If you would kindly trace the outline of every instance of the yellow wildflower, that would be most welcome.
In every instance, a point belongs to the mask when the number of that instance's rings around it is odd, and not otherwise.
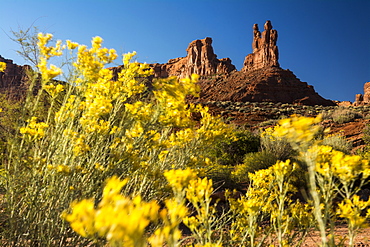
[[[60,92],[64,91],[64,86],[60,84],[57,84],[56,86],[53,84],[49,84],[47,85],[43,85],[43,89],[46,90],[54,99]]]
[[[291,143],[292,147],[297,149],[300,148],[307,148],[315,137],[320,129],[320,126],[316,125],[321,121],[321,114],[314,118],[297,116],[298,115],[294,115],[289,118],[283,119],[279,121],[278,125],[274,127],[273,135],[277,137],[283,137],[287,139]]]
[[[315,146],[310,148],[308,152],[316,155],[316,171],[323,176],[326,177],[333,175],[339,178],[342,183],[348,183],[355,180],[357,178],[362,174],[364,180],[370,175],[369,161],[365,160],[361,157],[357,155],[347,155],[342,152],[335,150],[329,146]]]
[[[181,191],[186,187],[187,187],[191,180],[195,179],[197,176],[195,171],[189,168],[188,168],[184,170],[177,169],[179,170],[169,170],[163,173],[172,188],[176,191]]]
[[[31,140],[40,139],[45,136],[45,129],[49,127],[49,125],[43,122],[41,122],[37,123],[37,117],[32,117],[31,119],[27,120],[28,124],[27,127],[24,127],[20,128],[20,133],[27,137]]]
[[[4,72],[6,68],[6,63],[4,62],[0,62],[0,72]]]
[[[366,222],[367,218],[366,216],[362,216],[362,211],[366,209],[370,206],[370,200],[366,201],[362,201],[358,195],[354,195],[353,198],[343,200],[338,206],[337,213],[339,216],[347,219],[349,223],[349,227],[353,229],[365,228],[369,225]]]
[[[78,43],[73,42],[69,40],[66,40],[67,45],[68,49],[72,50],[78,47]]]

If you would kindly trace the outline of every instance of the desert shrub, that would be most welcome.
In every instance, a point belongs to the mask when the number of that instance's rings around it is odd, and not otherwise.
[[[260,144],[260,140],[259,136],[255,134],[248,130],[238,129],[240,130],[236,130],[232,139],[224,139],[210,147],[209,146],[210,151],[215,158],[218,164],[224,166],[233,166],[242,163],[245,155],[248,153],[258,151]]]
[[[66,45],[72,57],[67,58],[71,66],[68,70],[72,71],[65,84],[53,79],[62,74],[61,68],[48,64],[50,58],[63,55],[63,47],[60,40],[52,46],[48,45],[53,36],[49,34],[38,34],[40,54],[38,68],[41,75],[39,82],[41,89],[36,94],[30,93],[27,98],[14,134],[6,141],[10,151],[2,163],[1,179],[6,181],[4,201],[5,214],[9,216],[1,236],[5,238],[8,245],[33,246],[70,246],[85,245],[90,241],[75,234],[65,221],[60,218],[61,213],[76,199],[89,198],[100,200],[103,196],[102,187],[109,177],[116,176],[122,179],[128,178],[123,193],[148,201],[157,200],[159,204],[172,194],[162,173],[166,170],[190,167],[198,169],[210,167],[209,147],[223,139],[232,139],[232,128],[209,114],[206,108],[186,102],[186,95],[198,95],[199,89],[196,84],[197,75],[179,81],[176,77],[153,81],[151,93],[142,98],[143,93],[147,90],[145,78],[153,74],[148,65],[138,63],[133,60],[134,53],[124,55],[122,68],[113,81],[113,71],[104,67],[118,57],[113,49],[103,48],[100,36],[93,38],[91,48],[67,41]],[[192,115],[200,115],[199,121],[193,120]]]
[[[261,150],[266,152],[267,153],[272,154],[277,158],[275,159],[284,161],[294,156],[295,152],[292,148],[290,144],[283,138],[277,137],[272,135],[273,128],[266,128],[261,134]]]
[[[363,130],[363,134],[364,134],[362,138],[366,145],[369,146],[370,144],[370,126],[368,125],[367,124]]]
[[[349,122],[353,121],[357,118],[361,118],[362,116],[362,115],[350,109],[342,107],[338,107],[331,115],[331,117],[333,121],[340,124]]]
[[[263,151],[259,152],[255,152],[246,154],[244,158],[243,163],[236,166],[232,174],[235,181],[243,182],[247,182],[249,181],[248,177],[249,173],[253,173],[260,170],[269,168],[269,167],[273,165],[278,161],[277,157],[273,154],[267,151]]]
[[[324,145],[332,147],[334,149],[342,152],[348,154],[351,152],[352,147],[352,143],[348,141],[347,140],[344,135],[339,134],[335,134],[331,135],[325,135],[322,141],[322,145]]]

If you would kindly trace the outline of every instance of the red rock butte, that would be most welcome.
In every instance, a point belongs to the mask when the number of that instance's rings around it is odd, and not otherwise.
[[[271,21],[267,21],[264,26],[264,32],[259,31],[258,24],[254,24],[253,31],[252,53],[246,56],[242,69],[238,72],[229,58],[218,59],[212,47],[212,39],[208,37],[204,39],[192,41],[186,50],[188,56],[169,60],[166,64],[151,64],[155,77],[160,77],[177,76],[181,78],[188,76],[195,73],[201,76],[199,83],[201,91],[200,101],[219,101],[260,102],[273,102],[292,103],[310,105],[336,105],[333,101],[325,99],[315,92],[314,88],[306,83],[301,81],[289,70],[282,69],[278,63],[279,53],[277,45],[278,32],[272,28]]]

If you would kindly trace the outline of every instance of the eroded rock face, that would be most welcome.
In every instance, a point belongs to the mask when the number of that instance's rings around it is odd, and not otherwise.
[[[26,72],[32,68],[28,65],[21,66],[21,65],[14,64],[12,60],[3,58],[4,57],[0,56],[0,62],[5,62],[6,64],[6,68],[4,72],[0,72],[0,91],[3,92],[15,94],[17,95],[27,89],[27,85],[26,84],[28,81],[28,77]]]
[[[355,99],[355,101],[353,105],[358,106],[356,105],[361,105],[370,104],[370,82],[366,82],[364,85],[364,94],[356,94]]]
[[[254,24],[253,29],[253,41],[252,43],[253,53],[246,56],[242,70],[244,72],[261,69],[267,67],[279,67],[278,58],[279,60],[279,54],[277,45],[277,40],[278,36],[277,31],[273,29],[270,21],[267,21],[264,26],[264,30],[262,33],[259,31],[258,24]]]
[[[228,74],[236,70],[235,66],[231,62],[229,58],[218,59],[216,54],[214,52],[212,45],[212,39],[208,37],[207,38],[199,40],[192,41],[189,45],[187,49],[187,56],[179,58],[169,60],[167,64],[153,64],[152,67],[154,71],[154,77],[160,77],[177,76],[181,78],[187,77],[194,73],[201,76],[205,76],[217,74]]]

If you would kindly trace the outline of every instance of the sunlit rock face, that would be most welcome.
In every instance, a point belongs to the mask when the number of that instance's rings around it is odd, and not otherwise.
[[[228,74],[236,70],[235,66],[231,62],[229,58],[218,59],[216,54],[214,52],[212,45],[212,39],[208,37],[207,38],[193,41],[191,42],[186,50],[188,56],[169,60],[168,63],[162,64],[153,64],[152,67],[154,71],[155,77],[160,77],[177,76],[181,78],[187,77],[194,73],[201,76],[205,76],[219,74]]]
[[[264,26],[264,30],[262,33],[259,31],[258,24],[254,24],[253,29],[253,41],[252,43],[253,53],[246,56],[242,70],[245,72],[260,69],[267,67],[280,67],[279,62],[278,64],[279,54],[277,44],[278,35],[276,30],[272,29],[272,25],[270,21],[267,21]]]
[[[370,104],[370,82],[366,82],[364,85],[364,94],[358,94],[356,95],[354,105],[366,105]]]

